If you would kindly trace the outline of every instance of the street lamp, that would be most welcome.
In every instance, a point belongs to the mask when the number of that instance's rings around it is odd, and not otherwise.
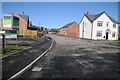
[[[24,23],[23,35],[25,36],[25,13],[23,11],[23,15]]]

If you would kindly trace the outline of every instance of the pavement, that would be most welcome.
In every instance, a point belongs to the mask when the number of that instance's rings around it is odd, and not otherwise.
[[[2,59],[2,79],[4,80],[5,78],[5,80],[9,78],[18,72],[29,64],[35,59],[39,56],[46,50],[51,46],[52,39],[51,41],[51,39],[47,37],[48,38],[46,38],[41,41],[38,40],[39,42],[35,44],[34,42],[32,43],[32,40],[31,43],[32,45],[33,43],[34,45],[32,48],[24,50],[20,52],[18,52],[18,53]]]
[[[51,50],[43,57],[35,63],[33,67],[20,76],[19,78],[26,79],[37,79],[39,80],[41,78],[78,78],[95,78],[95,80],[96,80],[99,78],[105,78],[118,79],[120,78],[119,74],[120,72],[120,68],[119,70],[120,65],[118,61],[120,61],[120,55],[117,55],[120,53],[118,50],[120,47],[111,45],[102,41],[96,41],[80,39],[67,37],[50,34],[51,35],[47,35],[50,37],[54,40],[54,44]]]

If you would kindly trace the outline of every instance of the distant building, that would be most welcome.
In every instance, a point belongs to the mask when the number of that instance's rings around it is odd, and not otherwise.
[[[85,13],[80,23],[80,38],[84,38],[96,40],[106,40],[104,39],[109,40],[118,40],[118,28],[119,30],[118,25],[119,23],[111,17],[105,12],[103,12],[99,14],[89,14],[89,13],[88,11],[86,15]]]
[[[73,37],[79,38],[79,26],[76,22],[72,22],[72,23],[67,24],[61,28],[59,30],[59,34],[64,36]]]

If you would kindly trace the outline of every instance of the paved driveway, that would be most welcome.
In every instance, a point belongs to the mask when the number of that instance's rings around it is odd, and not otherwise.
[[[120,78],[118,73],[120,72],[118,61],[120,61],[120,59],[117,58],[120,57],[118,54],[118,49],[120,49],[120,48],[116,46],[110,45],[102,41],[96,41],[88,40],[73,38],[66,37],[54,35],[47,35],[51,37],[52,37],[55,42],[53,47],[51,51],[50,51],[41,59],[29,70],[23,74],[20,78]],[[42,68],[42,69],[37,71],[33,71],[34,68]]]

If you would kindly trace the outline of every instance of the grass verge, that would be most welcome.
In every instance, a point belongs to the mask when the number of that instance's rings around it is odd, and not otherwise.
[[[17,37],[27,38],[34,39],[39,38],[44,39],[46,37],[43,35],[39,35],[41,36],[19,36]]]
[[[24,50],[25,49],[30,47],[28,46],[22,46],[10,45],[6,45],[5,52],[5,54],[0,53],[0,58],[2,58],[15,54],[20,51]]]
[[[120,44],[120,40],[116,40],[118,41],[113,41],[110,43],[115,44]]]

